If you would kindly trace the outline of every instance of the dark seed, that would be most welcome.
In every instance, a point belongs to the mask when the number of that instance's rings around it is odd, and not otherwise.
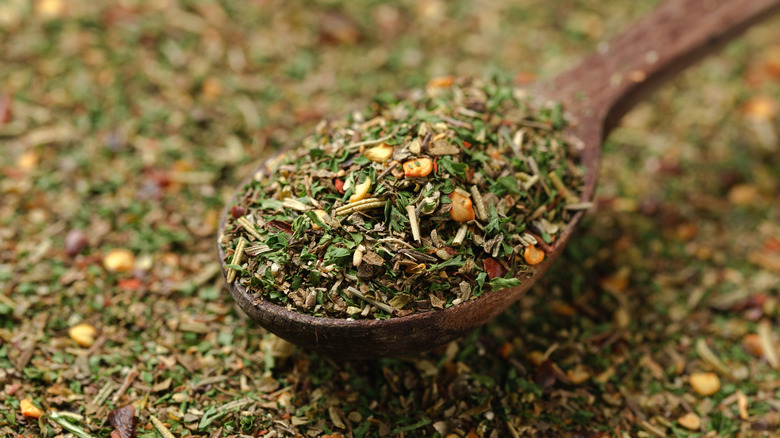
[[[109,413],[108,418],[109,423],[116,429],[111,435],[114,436],[118,435],[121,438],[134,438],[136,434],[135,427],[135,409],[131,404],[114,410]]]
[[[341,45],[339,44],[349,45],[357,43],[362,37],[361,32],[357,25],[352,18],[338,12],[333,11],[326,14],[320,19],[320,37],[323,43],[334,45]]]
[[[548,388],[555,384],[556,380],[555,372],[552,361],[548,359],[541,363],[537,369],[535,376],[535,382],[544,389]]]
[[[375,267],[371,265],[366,263],[362,263],[358,268],[357,276],[364,279],[373,277],[374,273]]]
[[[73,257],[78,254],[82,252],[87,245],[87,237],[84,231],[77,229],[72,229],[67,235],[65,239],[65,252],[69,257]]]
[[[246,208],[242,206],[238,205],[233,205],[235,206],[232,206],[230,211],[231,215],[234,219],[238,219],[246,214]]]

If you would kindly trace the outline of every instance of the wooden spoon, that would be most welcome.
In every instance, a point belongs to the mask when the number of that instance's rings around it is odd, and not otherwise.
[[[575,67],[551,80],[537,85],[534,90],[544,97],[563,103],[572,123],[570,133],[582,142],[584,148],[581,155],[586,171],[585,184],[581,199],[587,201],[592,199],[595,190],[602,142],[624,114],[637,102],[665,81],[758,22],[780,9],[780,0],[670,0],[663,3],[647,16],[630,26],[627,31]],[[445,309],[384,320],[355,320],[315,317],[294,312],[265,300],[257,300],[244,288],[235,283],[228,285],[233,297],[247,315],[277,336],[308,349],[328,353],[340,358],[369,358],[408,355],[427,350],[451,341],[491,320],[523,295],[561,254],[583,216],[581,212],[560,236],[545,261],[537,266],[532,278],[521,278],[523,285],[485,294],[476,299]],[[224,231],[226,210],[220,228],[220,234]],[[220,260],[226,259],[218,244]]]

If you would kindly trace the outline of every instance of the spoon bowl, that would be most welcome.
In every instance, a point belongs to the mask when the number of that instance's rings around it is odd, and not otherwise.
[[[715,1],[697,0],[669,0],[631,26],[627,32],[602,46],[601,50],[571,69],[550,80],[533,86],[531,91],[544,98],[563,103],[569,120],[568,136],[580,146],[580,159],[585,171],[584,187],[580,199],[584,201],[592,201],[596,186],[602,142],[624,114],[636,103],[667,80],[732,39],[753,25],[780,9],[780,0]],[[490,321],[526,293],[560,256],[585,213],[579,211],[559,236],[546,258],[529,273],[520,274],[521,285],[484,294],[477,298],[445,309],[380,320],[359,320],[318,317],[295,312],[266,300],[257,298],[237,282],[228,284],[234,300],[249,317],[274,334],[308,350],[324,352],[339,358],[372,358],[410,355],[443,345]],[[223,212],[220,228],[220,237],[224,233],[229,207]],[[224,250],[218,245],[220,260],[225,261]],[[223,263],[223,274],[227,276],[227,269]]]
[[[489,321],[502,312],[532,287],[538,277],[545,273],[562,251],[557,248],[526,277],[519,277],[523,284],[518,286],[484,294],[478,298],[442,310],[425,312],[382,320],[376,319],[355,320],[349,319],[317,317],[292,311],[266,300],[257,299],[244,287],[234,283],[228,285],[234,300],[249,317],[279,337],[309,350],[322,352],[346,359],[390,357],[410,355],[429,350],[454,340]],[[579,212],[559,238],[558,242],[567,242],[581,217]],[[220,258],[224,261],[224,253],[220,246]],[[221,221],[224,227],[226,213]]]

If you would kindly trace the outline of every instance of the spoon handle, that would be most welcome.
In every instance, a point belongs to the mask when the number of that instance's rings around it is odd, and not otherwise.
[[[626,32],[609,42],[600,46],[598,52],[587,58],[578,65],[555,78],[552,83],[551,97],[565,101],[572,113],[582,115],[589,120],[580,120],[585,123],[603,121],[602,138],[606,137],[622,116],[640,100],[664,82],[711,52],[719,48],[751,26],[780,10],[780,0],[667,0],[652,12],[632,25]]]

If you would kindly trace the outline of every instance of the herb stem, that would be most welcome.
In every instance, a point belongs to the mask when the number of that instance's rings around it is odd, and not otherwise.
[[[464,128],[471,130],[475,129],[474,128],[473,124],[443,115],[438,116],[443,120],[450,125],[451,125]]]
[[[342,207],[337,208],[334,212],[334,216],[342,216],[359,211],[363,211],[386,206],[386,201],[382,200],[378,198],[370,198],[365,200],[346,205]]]
[[[701,359],[724,375],[730,378],[734,378],[732,370],[721,361],[709,347],[704,339],[705,338],[699,338],[695,345],[695,349]]]
[[[542,216],[543,214],[547,212],[547,207],[546,205],[542,205],[535,210],[528,219],[529,222],[534,220]]]
[[[246,246],[247,241],[242,237],[240,237],[231,261],[231,265],[239,265],[242,261]],[[236,278],[237,272],[234,268],[229,268],[226,279],[228,284],[232,284]]]
[[[150,420],[154,426],[157,431],[165,438],[176,438],[161,421],[154,416],[150,416]]]
[[[771,340],[771,327],[768,320],[762,320],[758,325],[757,332],[762,350],[764,351],[764,355],[771,367],[777,370],[780,366],[780,360],[778,357],[777,353]]]
[[[470,191],[475,204],[476,204],[477,216],[478,219],[483,222],[488,221],[489,218],[486,206],[485,207],[484,201],[476,185],[472,185]]]
[[[540,179],[540,178],[538,174],[534,174],[523,184],[523,188],[526,192],[527,191],[537,183]]]
[[[283,207],[287,208],[301,212],[306,212],[312,208],[292,198],[288,198],[283,201]]]
[[[507,129],[502,129],[501,134],[503,138],[509,145],[516,157],[521,160],[525,159],[524,155],[523,155],[520,147],[509,135]]]
[[[346,289],[352,296],[358,297],[367,303],[376,307],[390,314],[393,312],[393,308],[385,303],[382,303],[376,300],[366,296],[357,289],[351,286]]]
[[[98,392],[93,401],[96,406],[100,406],[106,401],[108,397],[114,389],[115,385],[112,381],[108,380],[105,384]]]
[[[253,224],[250,223],[246,216],[242,216],[235,221],[244,228],[247,232],[261,242],[263,240],[262,236],[258,233]]]
[[[344,147],[347,150],[353,150],[359,148],[363,146],[367,146],[377,144],[385,141],[390,139],[394,136],[398,129],[398,127],[386,136],[376,139],[371,140],[367,140],[355,143],[350,144]]]
[[[579,202],[581,203],[577,203],[567,204],[563,207],[567,210],[575,211],[580,210],[587,210],[593,207],[593,203],[591,202]]]
[[[129,372],[124,381],[111,400],[115,405],[124,393],[127,390],[138,375],[139,374],[136,368],[132,368]]]
[[[555,171],[548,172],[548,177],[552,183],[555,188],[562,194],[568,203],[576,203],[578,200],[578,198],[572,194],[570,190],[566,187],[559,177]]]
[[[533,171],[534,175],[541,176],[539,168],[537,163],[533,156],[528,156],[527,161],[529,168]],[[547,195],[547,196],[551,196],[551,192],[548,186],[543,179],[540,178],[539,182]]]
[[[392,237],[388,237],[386,238],[382,238],[378,240],[381,242],[391,242],[403,245],[411,249],[415,249],[415,247],[408,243],[400,239],[399,239]]]
[[[95,438],[80,427],[70,422],[66,419],[67,416],[62,414],[57,411],[51,411],[47,416],[56,423],[76,436],[80,438]]]
[[[462,244],[465,238],[468,228],[467,224],[463,224],[458,230],[452,243],[453,246],[458,246]]]
[[[421,237],[420,236],[420,232],[418,219],[416,213],[416,208],[412,205],[407,205],[406,208],[408,215],[411,227],[413,237],[416,242],[420,242]]]
[[[394,160],[389,164],[387,169],[385,169],[382,173],[377,176],[377,182],[378,182],[395,168],[400,164],[398,161]]]

